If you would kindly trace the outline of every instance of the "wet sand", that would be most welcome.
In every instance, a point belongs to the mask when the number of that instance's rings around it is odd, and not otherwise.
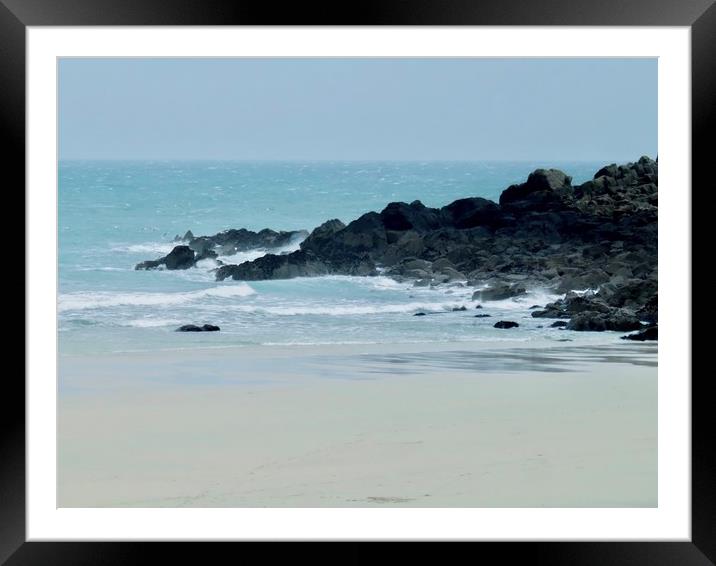
[[[653,507],[657,506],[657,386],[656,345],[648,344],[517,346],[452,343],[447,345],[268,347],[61,357],[58,432],[58,506],[67,507]]]

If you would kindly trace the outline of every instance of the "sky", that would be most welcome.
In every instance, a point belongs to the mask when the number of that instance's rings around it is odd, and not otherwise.
[[[657,154],[657,59],[390,59],[267,59],[64,59],[58,62],[59,154],[61,159],[376,160],[538,160],[623,162]]]

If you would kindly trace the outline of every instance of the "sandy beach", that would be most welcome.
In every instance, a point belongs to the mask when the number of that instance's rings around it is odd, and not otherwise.
[[[604,344],[588,346],[554,342],[548,345],[447,344],[310,346],[233,348],[59,357],[58,421],[58,507],[655,507],[657,503],[657,373],[655,344]]]

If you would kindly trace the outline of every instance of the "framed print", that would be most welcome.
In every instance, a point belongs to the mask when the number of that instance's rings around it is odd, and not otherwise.
[[[691,327],[692,186],[707,185],[705,135],[713,123],[715,9],[710,2],[610,5],[546,2],[537,10],[508,3],[382,3],[349,20],[317,5],[275,14],[253,5],[82,2],[61,3],[0,1],[3,136],[14,187],[25,186],[25,382],[7,377],[8,408],[3,417],[1,558],[9,564],[155,562],[177,551],[194,562],[214,553],[217,545],[171,545],[181,541],[342,541],[342,545],[283,545],[292,556],[329,550],[331,562],[392,552],[374,541],[475,541],[509,559],[562,564],[708,564],[714,562],[714,450],[706,432],[710,419],[706,372],[693,372]]]

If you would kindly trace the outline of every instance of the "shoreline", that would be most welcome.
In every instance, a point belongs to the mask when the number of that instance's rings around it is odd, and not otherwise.
[[[560,346],[548,351],[522,348],[422,349],[416,347],[364,349],[293,347],[267,357],[270,347],[239,356],[241,349],[182,353],[175,356],[152,354],[64,360],[63,374],[80,389],[60,393],[58,403],[58,507],[652,507],[657,505],[657,376],[655,344],[628,344],[606,347]]]
[[[279,377],[304,382],[324,373],[334,368],[336,378],[363,370],[371,362],[385,375],[411,370],[418,374],[429,370],[439,372],[441,368],[471,372],[508,372],[581,371],[580,367],[593,362],[639,364],[657,367],[658,342],[609,341],[609,336],[602,341],[589,344],[565,342],[557,340],[519,340],[406,343],[261,345],[200,347],[103,353],[63,354],[58,355],[58,374],[61,394],[72,389],[79,390],[83,384],[97,390],[97,384],[112,383],[113,389],[131,385],[140,387],[160,383],[182,384],[181,376],[192,376],[184,368],[200,368],[212,376],[205,379],[191,377],[190,382],[197,385],[241,383],[233,377],[249,372],[253,375],[252,381],[274,381]],[[153,381],[141,380],[141,372],[152,371]],[[237,368],[231,364],[240,359],[244,366]],[[94,377],[99,370],[103,377],[102,383]]]

